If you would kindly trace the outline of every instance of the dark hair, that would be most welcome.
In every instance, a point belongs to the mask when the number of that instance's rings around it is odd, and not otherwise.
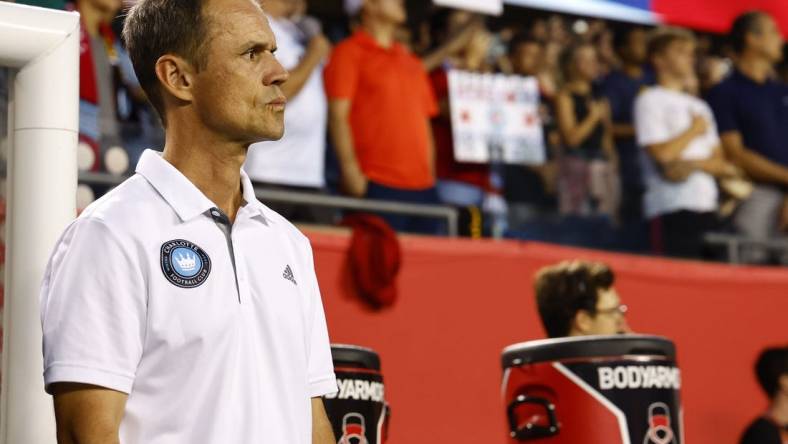
[[[680,28],[665,28],[656,30],[649,40],[647,50],[649,60],[653,59],[654,57],[663,53],[673,44],[677,42],[695,42],[695,37],[691,32]]]
[[[761,11],[749,11],[738,16],[733,22],[729,36],[730,43],[736,53],[742,53],[746,48],[746,39],[747,35],[760,32],[761,28],[760,20],[768,15]]]
[[[636,32],[645,32],[645,27],[628,24],[620,24],[613,29],[613,37],[612,44],[614,49],[619,52],[628,46],[630,42],[630,36]]]
[[[510,41],[508,47],[508,54],[511,56],[515,54],[518,49],[522,46],[531,44],[539,46],[541,48],[543,47],[543,43],[529,34],[527,33],[519,33],[514,36]]]
[[[788,374],[788,346],[784,346],[765,349],[760,355],[755,366],[755,370],[759,384],[769,397],[772,398],[777,394],[780,388],[779,381],[782,376]]]
[[[568,336],[572,323],[578,311],[584,310],[592,314],[596,314],[596,305],[598,301],[599,290],[612,288],[616,277],[613,272],[607,265],[600,263],[572,261],[544,268],[538,272],[535,282],[536,299],[539,313],[544,327],[549,337],[553,338]]]
[[[177,54],[192,63],[199,71],[207,64],[207,55],[203,44],[206,39],[208,24],[202,12],[204,2],[200,0],[140,0],[128,11],[122,35],[141,86],[147,95],[149,100],[164,122],[165,116],[163,98],[155,69],[158,59],[166,54]]]

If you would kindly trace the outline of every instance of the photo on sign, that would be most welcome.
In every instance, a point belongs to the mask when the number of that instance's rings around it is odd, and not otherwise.
[[[454,155],[457,162],[472,163],[490,163],[492,154],[500,153],[502,161],[509,164],[542,165],[546,160],[545,144],[541,117],[539,112],[540,98],[538,82],[535,78],[497,74],[481,74],[452,70],[449,74],[449,90],[452,125],[454,141]]]

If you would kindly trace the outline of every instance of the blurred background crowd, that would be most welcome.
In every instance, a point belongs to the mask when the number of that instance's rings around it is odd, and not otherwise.
[[[289,100],[283,140],[252,145],[245,170],[260,187],[320,196],[342,195],[367,200],[458,208],[461,234],[475,238],[493,235],[613,250],[714,260],[730,258],[714,237],[745,239],[742,261],[764,264],[788,264],[783,237],[788,227],[788,85],[788,64],[783,62],[783,40],[775,20],[764,12],[740,15],[727,35],[697,33],[673,28],[656,28],[509,6],[497,18],[405,0],[347,0],[343,1],[263,0],[278,46],[277,58],[291,73],[282,90]],[[80,131],[80,167],[83,172],[129,175],[143,149],[163,147],[163,129],[137,82],[121,41],[122,11],[134,1],[80,0],[73,4],[57,0],[27,0],[20,3],[79,11],[82,15]],[[542,165],[467,164],[455,161],[447,73],[454,70],[536,77],[540,93],[539,123],[543,128],[548,160]],[[270,205],[298,223],[337,225],[344,214],[327,206],[279,201]],[[418,216],[381,214],[396,231],[438,235],[447,233],[442,222]],[[80,186],[80,207],[101,195],[110,185],[93,183]]]

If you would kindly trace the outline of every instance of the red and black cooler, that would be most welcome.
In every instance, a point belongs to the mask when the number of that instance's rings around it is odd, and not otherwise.
[[[324,397],[324,404],[339,444],[381,444],[386,443],[389,408],[384,396],[384,387],[379,355],[371,349],[349,345],[332,345],[332,354],[338,385],[338,391],[336,395]]]
[[[680,372],[676,365],[675,346],[670,340],[657,336],[620,335],[553,339],[528,342],[507,347],[503,353],[503,389],[511,443],[530,442],[557,444],[597,443],[614,444],[683,444],[680,392],[681,381]]]

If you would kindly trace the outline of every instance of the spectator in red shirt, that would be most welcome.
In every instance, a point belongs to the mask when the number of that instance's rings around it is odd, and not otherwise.
[[[338,157],[345,191],[352,196],[423,204],[436,203],[434,160],[434,146],[430,124],[430,118],[437,114],[437,107],[427,74],[421,61],[395,40],[395,33],[407,18],[403,0],[364,0],[360,5],[360,26],[354,34],[335,48],[325,72],[325,82],[329,103],[329,128]],[[433,222],[419,218],[385,216],[387,220],[397,231],[434,232],[436,227]]]

